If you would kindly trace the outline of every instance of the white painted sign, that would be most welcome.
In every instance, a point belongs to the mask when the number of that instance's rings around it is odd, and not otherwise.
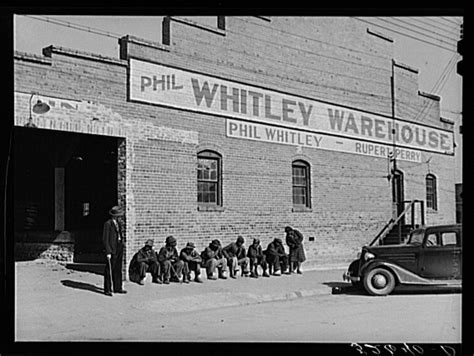
[[[226,119],[226,133],[227,137],[231,137],[251,140],[306,147],[364,155],[383,158],[392,157],[393,146],[385,145],[344,138],[323,134],[319,134],[255,123],[251,123],[238,120]],[[421,162],[421,151],[408,149],[397,147],[395,150],[397,159],[412,162]]]
[[[453,132],[445,130],[399,120],[392,120],[392,118],[332,104],[222,79],[157,64],[130,59],[130,100],[156,104],[257,122],[289,128],[336,136],[340,138],[359,139],[379,144],[392,145],[394,141],[398,148],[415,149],[447,154],[454,154]]]

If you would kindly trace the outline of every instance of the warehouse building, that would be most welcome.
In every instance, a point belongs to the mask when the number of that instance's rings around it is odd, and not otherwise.
[[[241,234],[249,245],[253,238],[260,238],[264,247],[275,237],[284,238],[284,226],[291,225],[305,234],[306,266],[333,266],[348,263],[363,244],[369,243],[384,227],[388,244],[391,229],[422,224],[451,223],[455,221],[455,200],[453,123],[440,117],[440,97],[418,90],[418,70],[393,58],[393,39],[355,20],[342,17],[216,17],[215,27],[178,17],[163,17],[161,43],[126,35],[119,39],[120,51],[117,59],[53,45],[43,49],[43,55],[14,52],[14,139],[13,144],[15,253],[17,258],[49,257],[72,262],[103,263],[101,239],[102,227],[111,206],[118,203],[125,208],[126,264],[147,239],[153,238],[159,246],[169,234],[178,238],[178,248],[193,240],[200,251],[215,237],[225,245]],[[396,226],[388,222],[400,216]]]

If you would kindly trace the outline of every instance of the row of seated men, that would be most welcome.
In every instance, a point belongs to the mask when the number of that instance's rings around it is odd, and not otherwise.
[[[258,266],[262,268],[264,277],[270,277],[270,273],[277,276],[283,273],[291,274],[292,270],[289,265],[289,261],[281,239],[275,238],[268,246],[264,252],[259,240],[255,238],[246,253],[244,245],[244,238],[239,236],[235,242],[223,247],[219,240],[215,239],[200,253],[196,250],[193,242],[188,242],[178,255],[176,238],[168,236],[163,247],[158,252],[153,249],[153,240],[147,240],[144,247],[139,250],[133,257],[129,266],[129,280],[143,285],[147,272],[151,273],[153,283],[166,284],[173,282],[189,283],[194,272],[194,282],[203,283],[200,275],[202,266],[206,269],[207,279],[212,280],[219,278],[226,279],[228,270],[230,278],[236,278],[240,266],[241,275],[258,278]]]

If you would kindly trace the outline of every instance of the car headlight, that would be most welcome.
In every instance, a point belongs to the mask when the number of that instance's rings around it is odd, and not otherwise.
[[[372,259],[376,258],[375,257],[375,255],[369,252],[365,252],[364,257],[364,258],[366,261]]]

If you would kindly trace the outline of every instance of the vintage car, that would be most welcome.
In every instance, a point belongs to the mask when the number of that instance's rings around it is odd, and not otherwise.
[[[344,280],[351,281],[353,285],[363,287],[369,294],[379,296],[389,295],[397,286],[417,286],[448,287],[461,288],[462,280],[462,228],[460,224],[450,225],[426,226],[412,231],[405,243],[396,245],[364,246],[358,258],[352,262],[343,276]]]

